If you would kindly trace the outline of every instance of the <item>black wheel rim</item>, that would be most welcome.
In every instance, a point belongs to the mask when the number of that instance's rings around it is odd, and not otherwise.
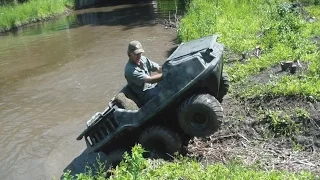
[[[195,128],[201,128],[205,127],[207,123],[209,120],[209,116],[206,114],[202,112],[194,112],[196,113],[192,114],[190,124],[191,122],[191,125]]]

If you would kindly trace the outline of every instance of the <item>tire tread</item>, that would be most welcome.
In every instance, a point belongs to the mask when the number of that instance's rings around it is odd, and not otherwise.
[[[193,95],[189,98],[180,106],[179,111],[178,119],[181,127],[187,134],[195,136],[196,133],[192,132],[191,131],[183,121],[181,116],[188,111],[188,107],[191,107],[195,105],[199,105],[208,107],[213,110],[216,117],[218,121],[222,121],[221,120],[223,117],[223,109],[219,101],[213,96],[209,94],[197,94]],[[208,133],[204,132],[201,133],[203,134],[198,136],[204,136],[209,135]]]

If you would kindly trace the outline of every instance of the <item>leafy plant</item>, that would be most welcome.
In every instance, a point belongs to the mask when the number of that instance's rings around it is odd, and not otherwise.
[[[296,117],[306,119],[310,119],[311,118],[310,113],[306,110],[305,109],[296,107],[294,110],[295,110],[295,113]]]
[[[301,124],[294,121],[293,121],[289,115],[281,111],[278,111],[266,110],[265,115],[264,121],[269,124],[269,128],[274,135],[277,136],[285,136],[290,137],[294,135],[300,131]]]
[[[117,169],[111,170],[112,175],[113,174],[110,178],[111,179],[132,179],[137,180],[135,179],[140,179],[139,177],[143,174],[144,171],[149,165],[147,160],[143,158],[143,154],[145,151],[140,144],[135,145],[132,149],[131,157],[126,151],[124,154],[124,160],[119,163],[121,164],[115,168]]]

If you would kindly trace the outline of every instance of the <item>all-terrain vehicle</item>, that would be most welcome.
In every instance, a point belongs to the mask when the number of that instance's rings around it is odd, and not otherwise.
[[[192,137],[200,137],[209,136],[219,129],[221,123],[223,118],[223,109],[221,105],[223,97],[227,94],[229,86],[229,81],[228,76],[223,69],[223,55],[224,45],[216,41],[218,36],[212,35],[182,43],[177,48],[168,58],[162,66],[163,72],[163,80],[157,84],[163,89],[159,94],[144,104],[138,100],[128,85],[124,86],[116,96],[111,99],[107,108],[102,112],[97,112],[91,119],[87,121],[87,128],[76,139],[80,140],[84,137],[89,152],[102,152],[106,154],[107,163],[118,164],[121,160],[122,156],[125,151],[130,152],[130,148],[139,142],[149,153],[145,156],[152,157],[158,156],[162,158],[173,156],[176,152],[181,153]]]

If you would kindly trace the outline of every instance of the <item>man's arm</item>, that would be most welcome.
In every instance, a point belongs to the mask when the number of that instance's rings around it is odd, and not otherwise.
[[[149,83],[154,83],[158,82],[162,80],[162,73],[158,74],[157,74],[150,76],[146,76],[148,77],[144,78],[144,82]]]
[[[127,70],[125,73],[125,78],[129,81],[139,86],[140,86],[144,83],[154,83],[158,82],[162,80],[162,73],[157,74],[150,76],[149,76],[141,71],[136,69],[131,69],[133,70]]]

